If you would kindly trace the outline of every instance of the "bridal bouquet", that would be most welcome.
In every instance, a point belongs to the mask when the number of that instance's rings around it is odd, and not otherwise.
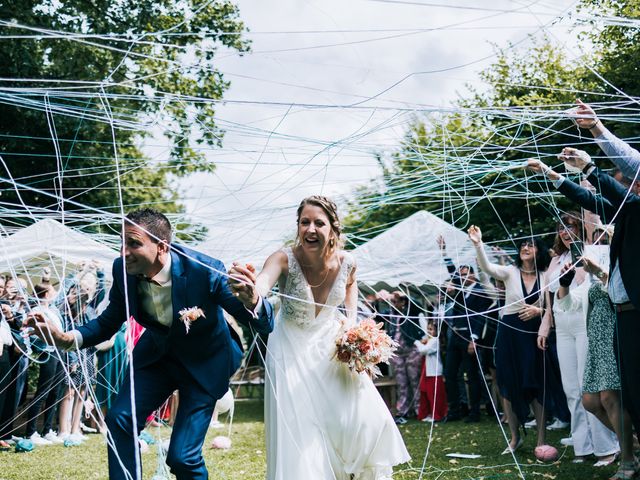
[[[336,349],[335,356],[339,362],[346,363],[351,370],[359,373],[367,372],[373,379],[381,373],[376,364],[383,362],[387,364],[397,347],[397,343],[382,330],[383,323],[377,323],[372,319],[365,319],[355,326],[348,329],[344,329],[336,340]]]

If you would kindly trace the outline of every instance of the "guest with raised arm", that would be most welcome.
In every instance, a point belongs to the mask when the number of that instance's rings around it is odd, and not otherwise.
[[[577,102],[578,106],[575,110],[575,121],[580,128],[587,129],[593,136],[595,141],[602,150],[609,158],[622,172],[627,177],[633,181],[640,180],[639,174],[640,168],[640,152],[629,145],[629,144],[617,137],[606,128],[596,114],[593,108],[578,99]]]
[[[571,148],[565,148],[560,156],[567,164],[582,171],[596,190],[595,194],[584,188],[579,187],[565,179],[556,179],[559,188],[565,186],[570,188],[568,197],[590,210],[600,209],[605,213],[604,222],[615,222],[615,230],[611,242],[608,293],[616,314],[616,332],[614,345],[619,363],[623,401],[631,416],[637,436],[640,436],[640,385],[637,381],[640,376],[640,349],[636,348],[640,341],[640,283],[635,276],[639,267],[638,262],[637,247],[640,240],[640,197],[611,176],[598,169],[586,152]],[[550,177],[558,175],[546,167],[529,160],[530,167],[543,171]]]
[[[523,442],[518,428],[525,423],[531,405],[535,415],[537,427],[537,446],[545,445],[546,436],[544,402],[545,381],[543,353],[536,346],[536,337],[545,309],[543,290],[543,277],[550,261],[548,249],[538,238],[527,239],[521,242],[515,265],[506,266],[491,263],[485,252],[480,228],[472,225],[469,231],[469,237],[476,249],[478,265],[484,271],[497,280],[504,282],[505,288],[505,304],[502,322],[498,328],[495,347],[498,387],[503,398],[512,440],[502,454],[509,454],[521,447]]]

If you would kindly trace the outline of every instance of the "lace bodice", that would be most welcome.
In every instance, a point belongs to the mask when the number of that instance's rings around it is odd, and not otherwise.
[[[321,323],[323,315],[327,310],[334,309],[341,305],[345,300],[347,280],[354,263],[351,253],[344,252],[344,258],[337,276],[331,288],[325,304],[316,317],[316,308],[312,291],[291,248],[287,248],[283,250],[286,254],[288,259],[288,273],[282,299],[282,321],[290,322],[300,327],[309,327],[317,323]]]

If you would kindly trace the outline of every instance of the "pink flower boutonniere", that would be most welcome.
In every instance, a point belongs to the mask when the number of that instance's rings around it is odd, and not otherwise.
[[[202,317],[206,318],[202,309],[198,307],[191,307],[189,308],[185,308],[179,311],[180,319],[184,324],[185,326],[186,333],[188,333],[192,322],[196,321],[198,318]]]

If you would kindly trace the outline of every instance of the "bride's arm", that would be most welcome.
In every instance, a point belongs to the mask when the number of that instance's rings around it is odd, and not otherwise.
[[[277,251],[270,255],[267,259],[261,271],[256,279],[256,287],[258,294],[264,298],[271,290],[277,281],[284,275],[288,274],[288,261],[286,253],[282,251]]]
[[[348,275],[347,280],[345,301],[344,302],[346,311],[346,315],[351,321],[356,322],[357,318],[357,310],[358,292],[358,288],[356,278],[356,265],[354,260],[351,270]]]

